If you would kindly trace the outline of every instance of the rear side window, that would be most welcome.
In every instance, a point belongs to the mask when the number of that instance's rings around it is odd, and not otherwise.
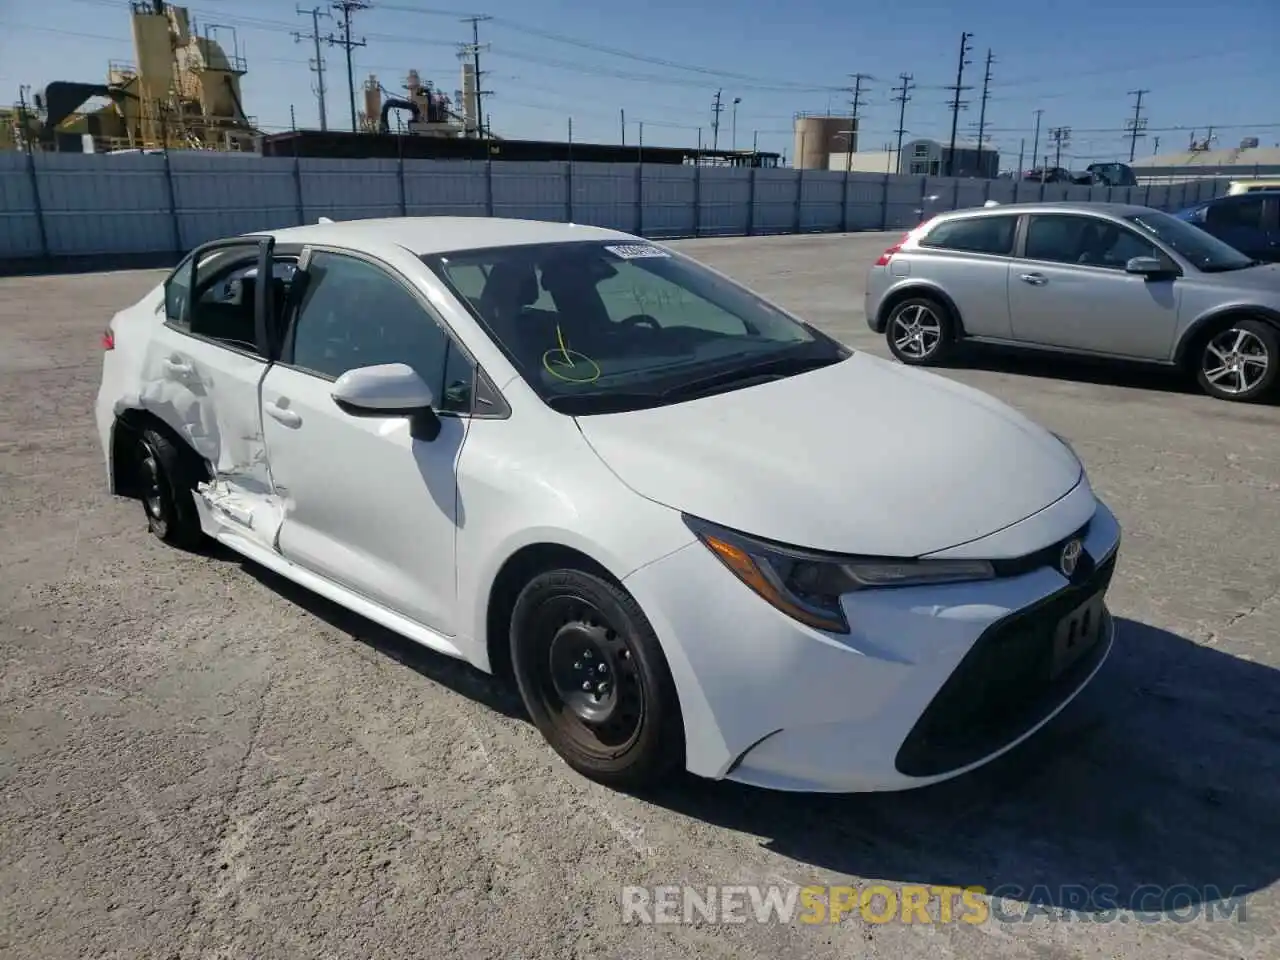
[[[984,216],[945,221],[934,227],[918,244],[925,247],[987,254],[1008,255],[1012,250],[1016,221],[1016,216]]]
[[[1262,196],[1250,196],[1242,200],[1208,205],[1205,221],[1211,226],[1230,228],[1248,228],[1258,230],[1264,229],[1264,221],[1263,217],[1265,201]]]

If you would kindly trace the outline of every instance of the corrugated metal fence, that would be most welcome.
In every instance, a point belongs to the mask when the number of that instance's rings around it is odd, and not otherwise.
[[[488,215],[601,225],[655,238],[906,229],[925,215],[994,201],[1081,200],[1133,202],[1172,211],[1219,192],[1213,181],[1117,188],[785,169],[753,169],[600,163],[294,159],[176,151],[168,155],[132,154],[114,155],[0,153],[0,259],[178,253],[216,237],[315,221],[323,215],[335,220],[391,216]]]

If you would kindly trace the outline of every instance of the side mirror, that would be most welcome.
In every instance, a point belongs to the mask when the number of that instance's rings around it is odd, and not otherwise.
[[[1150,279],[1158,279],[1177,275],[1167,262],[1155,257],[1135,257],[1128,260],[1125,267],[1126,273],[1142,275]]]
[[[335,382],[331,395],[338,407],[353,417],[393,417],[402,416],[411,418],[412,434],[417,439],[433,440],[439,431],[440,423],[432,408],[434,398],[431,389],[411,367],[402,363],[393,363],[358,368],[347,371]]]

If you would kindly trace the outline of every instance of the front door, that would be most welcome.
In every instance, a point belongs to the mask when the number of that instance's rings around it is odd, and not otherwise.
[[[1013,262],[1009,279],[1009,307],[1014,336],[1019,342],[1129,358],[1164,360],[1171,356],[1177,322],[1179,292],[1176,279],[1151,280],[1125,271],[1125,265],[1131,257],[1165,257],[1154,245],[1132,230],[1094,216],[1070,214],[1030,215],[1020,256]]]
[[[470,392],[472,365],[411,286],[389,267],[347,253],[315,251],[304,269],[301,302],[282,349],[281,357],[264,378],[262,392],[264,433],[275,487],[286,509],[277,548],[288,559],[449,638],[456,632],[455,542],[460,518],[457,489],[457,465],[469,426]],[[414,439],[407,417],[353,417],[343,412],[331,397],[334,380],[350,369],[393,362],[410,364],[431,388],[443,427],[432,441]]]

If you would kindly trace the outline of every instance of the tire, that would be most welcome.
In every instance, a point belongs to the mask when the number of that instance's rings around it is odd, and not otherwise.
[[[193,495],[195,480],[189,465],[189,456],[162,433],[152,428],[144,428],[139,439],[138,467],[140,496],[151,533],[166,544],[191,550],[203,542],[203,533]]]
[[[949,309],[939,301],[930,297],[921,296],[907,299],[895,305],[886,321],[885,330],[886,342],[893,356],[902,363],[914,366],[933,366],[943,364],[953,355],[956,339],[956,326]]]
[[[639,790],[657,787],[684,766],[684,731],[675,686],[656,635],[637,603],[619,586],[579,569],[558,569],[539,574],[527,584],[516,599],[511,622],[511,661],[520,695],[536,727],[559,756],[582,776],[615,789]]]
[[[1240,402],[1254,402],[1264,399],[1275,387],[1280,376],[1280,330],[1266,321],[1243,318],[1218,327],[1200,345],[1195,357],[1197,381],[1205,393],[1218,399]]]

